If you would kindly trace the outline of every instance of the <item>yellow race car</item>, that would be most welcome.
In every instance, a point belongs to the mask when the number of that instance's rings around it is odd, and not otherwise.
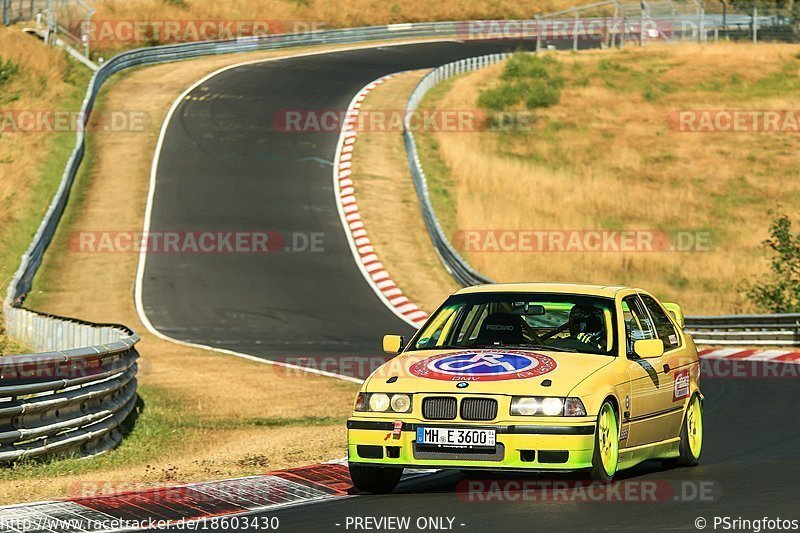
[[[644,290],[617,286],[530,283],[488,285],[463,289],[448,298],[406,345],[401,337],[387,334],[382,342],[385,352],[398,355],[375,371],[362,386],[347,424],[349,469],[353,483],[360,490],[378,493],[393,491],[405,467],[467,470],[522,471],[588,471],[594,480],[609,482],[619,470],[652,458],[683,466],[696,465],[701,457],[703,433],[703,397],[699,389],[698,353],[691,337],[683,331],[683,314],[676,304],[663,304]]]

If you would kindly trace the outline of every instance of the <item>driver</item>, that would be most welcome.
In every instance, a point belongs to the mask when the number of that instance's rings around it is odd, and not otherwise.
[[[602,309],[586,306],[574,305],[570,312],[569,325],[570,337],[583,343],[600,349],[604,349],[605,333],[605,323]]]

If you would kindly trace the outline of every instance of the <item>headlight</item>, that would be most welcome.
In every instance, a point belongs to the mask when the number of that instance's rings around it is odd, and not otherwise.
[[[538,415],[549,416],[586,416],[586,412],[584,406],[579,398],[537,397],[513,397],[511,404],[510,414],[520,416],[534,416]]]
[[[390,404],[390,400],[387,394],[379,393],[375,393],[370,395],[369,400],[369,407],[370,411],[381,412],[385,412],[389,408]]]
[[[531,398],[524,397],[520,398],[516,398],[512,401],[511,414],[516,414],[524,416],[532,416],[536,414],[539,409],[539,400],[536,398]]]
[[[404,394],[396,394],[391,397],[390,404],[391,408],[394,412],[401,413],[405,413],[410,411],[411,405],[411,400],[409,396]]]
[[[412,396],[408,394],[365,393],[360,391],[357,397],[354,410],[357,412],[386,412],[407,413],[411,411],[412,407]]]
[[[542,411],[544,415],[549,416],[555,416],[561,414],[563,410],[563,401],[559,398],[545,398],[542,402]]]

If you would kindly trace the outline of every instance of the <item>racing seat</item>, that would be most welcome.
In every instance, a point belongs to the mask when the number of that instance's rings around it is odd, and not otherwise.
[[[484,320],[474,344],[484,345],[503,344],[521,344],[526,342],[522,332],[521,317],[507,313],[494,313],[487,316]]]

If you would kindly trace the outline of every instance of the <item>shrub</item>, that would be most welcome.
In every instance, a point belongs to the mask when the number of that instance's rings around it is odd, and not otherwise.
[[[17,65],[10,60],[5,60],[0,56],[0,85],[6,84],[12,80],[18,73],[19,69]]]
[[[564,84],[564,79],[560,74],[562,66],[554,57],[536,55],[525,53],[517,53],[512,56],[507,63],[500,77],[500,83],[496,86],[482,91],[478,99],[478,105],[493,111],[505,111],[522,104],[529,110],[551,106],[560,102],[560,92]]]
[[[800,233],[792,232],[792,223],[787,214],[781,214],[772,221],[770,228],[770,238],[763,242],[773,256],[771,262],[771,273],[762,280],[752,285],[748,291],[748,296],[759,306],[775,313],[783,313],[800,312]]]

